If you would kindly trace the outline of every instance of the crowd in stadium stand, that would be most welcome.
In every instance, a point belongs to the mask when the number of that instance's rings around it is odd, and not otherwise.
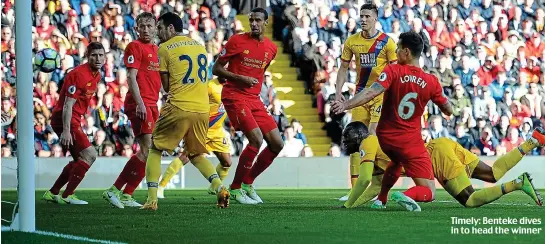
[[[392,1],[372,0],[379,7],[378,28],[397,41],[400,33],[412,30],[418,32],[425,42],[425,54],[420,61],[425,70],[439,77],[445,93],[451,99],[455,109],[454,116],[444,116],[434,105],[430,105],[422,119],[422,136],[427,138],[448,137],[456,140],[466,148],[480,155],[501,155],[515,147],[530,136],[534,127],[545,125],[545,27],[545,7],[541,1],[525,0],[399,0]],[[308,92],[315,95],[317,108],[334,143],[339,143],[342,129],[350,120],[350,112],[339,116],[330,113],[330,102],[334,99],[337,70],[340,64],[341,45],[347,37],[359,31],[359,6],[350,1],[331,1],[271,0],[275,23],[274,30],[275,38],[283,40],[287,51],[293,55],[292,64],[301,67],[300,78],[306,81]],[[354,93],[357,65],[353,60],[350,65],[347,83],[343,89],[347,98]],[[545,155],[545,149],[536,149],[530,154]]]
[[[455,114],[449,117],[441,114],[435,106],[430,105],[422,119],[422,136],[433,138],[444,136],[458,141],[466,148],[480,155],[501,155],[529,137],[533,128],[545,124],[545,10],[540,1],[528,0],[372,0],[379,8],[379,28],[396,41],[401,32],[412,30],[419,32],[426,44],[421,63],[426,70],[440,77],[444,90],[456,107]],[[61,68],[50,74],[36,72],[34,84],[34,108],[36,157],[65,157],[48,122],[65,75],[71,68],[84,62],[85,46],[91,41],[100,41],[107,50],[106,64],[102,71],[103,78],[83,128],[101,156],[131,156],[138,148],[123,109],[123,102],[128,91],[126,70],[122,61],[123,50],[129,42],[137,38],[134,28],[135,18],[140,11],[149,11],[158,16],[165,12],[176,12],[181,16],[187,28],[186,34],[205,44],[211,61],[218,55],[229,37],[244,30],[228,0],[211,1],[143,0],[34,0],[32,14],[34,51],[49,47],[56,49],[62,57]],[[342,45],[348,36],[359,31],[359,7],[366,1],[334,0],[270,0],[274,38],[284,42],[284,50],[292,55],[292,65],[298,67],[300,78],[305,81],[308,92],[314,95],[316,107],[333,142],[329,155],[337,157],[342,155],[339,147],[341,131],[350,120],[350,113],[335,115],[330,112],[330,104],[335,94],[336,71],[340,64]],[[1,67],[2,71],[2,125],[2,157],[14,156],[17,146],[15,138],[16,123],[15,78],[14,0],[3,0],[2,17]],[[282,152],[283,156],[312,156],[312,150],[308,146],[300,123],[296,120],[288,121],[276,96],[270,72],[264,82],[261,97],[270,110],[292,151]],[[344,89],[346,98],[354,93],[357,64],[352,60]],[[246,141],[242,134],[226,125],[226,130],[230,132],[234,155],[238,155]],[[536,149],[532,154],[545,155],[545,149]]]

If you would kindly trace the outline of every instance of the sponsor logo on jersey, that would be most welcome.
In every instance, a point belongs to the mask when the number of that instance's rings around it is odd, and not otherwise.
[[[243,54],[244,53],[245,54],[249,54],[250,52],[248,49],[244,50]]]
[[[68,93],[73,95],[73,93],[74,95],[76,91],[76,87],[77,86],[73,85],[69,87],[67,91],[68,91]]]
[[[377,66],[376,63],[376,54],[374,53],[360,53],[360,65],[361,67],[372,68]]]

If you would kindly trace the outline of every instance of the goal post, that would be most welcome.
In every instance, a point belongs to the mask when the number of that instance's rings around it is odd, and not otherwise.
[[[34,149],[33,106],[33,78],[32,55],[32,42],[31,5],[32,1],[26,0],[15,1],[15,40],[16,62],[17,116],[17,141],[18,187],[17,187],[19,207],[18,219],[13,219],[19,224],[14,226],[16,230],[28,232],[34,232],[36,228],[35,223],[35,170]]]

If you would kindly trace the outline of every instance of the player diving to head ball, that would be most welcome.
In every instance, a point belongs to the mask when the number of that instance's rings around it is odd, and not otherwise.
[[[519,146],[496,160],[492,167],[484,163],[474,154],[470,152],[457,143],[447,138],[438,138],[431,141],[425,146],[432,160],[434,176],[449,194],[466,207],[478,207],[490,203],[511,192],[521,190],[530,196],[541,207],[543,199],[533,186],[528,173],[524,173],[516,179],[502,184],[475,191],[469,178],[479,179],[486,182],[494,183],[501,179],[505,173],[515,166],[525,154],[537,147],[545,145],[545,130],[541,127],[537,127],[531,137]],[[358,151],[362,154],[360,168],[361,172],[356,185],[344,207],[351,208],[360,206],[377,196],[381,188],[381,179],[390,159],[382,152],[376,136],[369,133],[367,128],[362,122],[352,122],[344,129],[342,143],[347,153]],[[414,199],[418,198],[413,192],[405,191],[405,195]],[[406,206],[403,202],[397,202],[401,205]]]
[[[210,108],[209,128],[206,140],[206,146],[208,151],[214,153],[220,162],[215,169],[222,181],[223,181],[228,174],[229,169],[231,165],[230,149],[228,141],[230,139],[225,133],[223,127],[223,123],[227,115],[221,100],[222,82],[217,79],[213,79],[209,81],[208,89]],[[189,162],[184,152],[179,158],[179,160],[172,161],[164,173],[159,184],[158,194],[158,198],[164,198],[164,190],[168,183],[172,178],[183,166]]]
[[[157,31],[161,44],[158,51],[161,80],[164,89],[168,94],[167,100],[160,112],[159,118],[152,134],[152,142],[147,161],[146,170],[146,179],[148,187],[148,198],[142,209],[157,210],[157,197],[158,183],[161,172],[161,157],[162,151],[171,151],[176,148],[180,141],[184,140],[184,149],[194,165],[211,184],[211,191],[216,192],[218,197],[217,206],[222,207],[228,207],[230,194],[224,186],[211,162],[202,155],[208,153],[206,146],[206,137],[208,129],[209,117],[207,54],[205,47],[196,41],[183,35],[183,23],[180,17],[172,12],[163,14],[158,20]]]

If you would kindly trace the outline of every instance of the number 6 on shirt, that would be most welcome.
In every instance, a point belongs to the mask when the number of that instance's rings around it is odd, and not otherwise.
[[[197,62],[199,66],[198,72],[198,76],[201,82],[205,83],[207,80],[207,58],[204,54],[200,54],[197,58]],[[182,80],[182,84],[193,84],[194,82],[194,78],[190,78],[191,75],[193,70],[193,61],[189,55],[182,55],[179,57],[179,61],[188,61],[188,68],[186,73]]]

